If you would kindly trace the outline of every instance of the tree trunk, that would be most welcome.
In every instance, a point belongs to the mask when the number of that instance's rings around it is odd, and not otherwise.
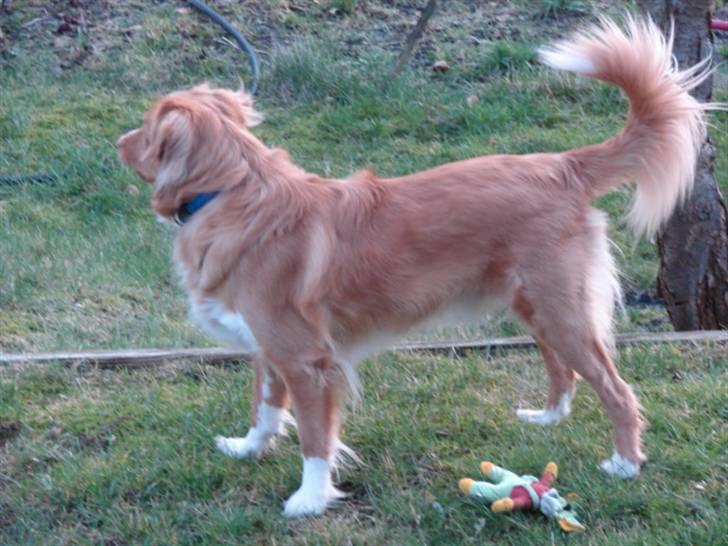
[[[726,208],[713,174],[714,168],[715,149],[708,136],[702,147],[696,167],[694,190],[684,206],[677,210],[658,237],[660,268],[658,275],[658,292],[665,301],[672,324],[676,330],[691,330],[728,328],[728,224],[726,220]],[[674,19],[675,35],[673,52],[681,68],[686,68],[711,55],[713,50],[710,22],[714,0],[639,0],[640,7],[651,15],[653,19],[665,32],[669,32],[670,22]],[[691,92],[701,102],[711,101],[713,81],[711,76]]]
[[[406,39],[401,49],[397,60],[392,70],[392,75],[397,76],[408,62],[410,58],[415,46],[420,39],[430,18],[436,9],[437,0],[429,0],[422,12],[415,26]]]

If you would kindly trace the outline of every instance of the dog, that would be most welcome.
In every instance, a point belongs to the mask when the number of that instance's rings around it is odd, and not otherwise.
[[[446,164],[410,175],[384,179],[365,169],[345,179],[327,179],[299,168],[284,150],[267,148],[249,129],[262,120],[249,94],[201,86],[164,96],[146,112],[142,126],[123,135],[118,142],[120,159],[153,186],[152,207],[159,217],[178,222],[173,254],[189,296],[191,315],[214,338],[255,355],[252,424],[245,437],[216,437],[216,446],[225,454],[241,458],[261,456],[291,419],[288,409],[293,407],[304,460],[301,487],[283,504],[286,517],[321,514],[340,494],[330,476],[340,454],[351,451],[340,442],[341,409],[348,394],[359,392],[356,363],[432,317],[476,318],[487,302],[500,301],[528,326],[543,356],[550,381],[545,409],[518,411],[520,420],[547,426],[568,416],[578,374],[595,389],[614,426],[614,453],[600,465],[609,474],[623,478],[636,478],[645,459],[640,438],[644,424],[636,397],[613,364],[613,314],[621,299],[616,267],[608,247],[606,214],[590,206],[593,199],[631,182],[637,187],[627,219],[638,235],[654,235],[691,190],[697,154],[705,136],[705,113],[716,105],[697,103],[688,92],[711,74],[706,62],[680,72],[672,63],[671,43],[650,20],[628,16],[622,27],[605,18],[569,39],[538,51],[545,65],[615,84],[629,97],[629,111],[624,130],[604,142],[558,153],[484,156]]]

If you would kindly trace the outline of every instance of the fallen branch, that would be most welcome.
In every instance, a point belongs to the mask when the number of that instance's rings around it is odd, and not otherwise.
[[[69,365],[84,363],[93,364],[103,367],[125,367],[129,368],[155,366],[161,363],[178,360],[195,360],[209,364],[250,359],[251,355],[234,349],[214,348],[192,348],[190,349],[149,349],[76,352],[0,354],[0,367],[21,366],[31,364],[58,363]],[[485,351],[535,348],[536,344],[530,336],[503,338],[485,338],[466,341],[414,342],[393,346],[392,351],[423,351],[457,353],[468,351]],[[728,331],[724,330],[706,331],[617,334],[617,345],[645,343],[728,343]]]

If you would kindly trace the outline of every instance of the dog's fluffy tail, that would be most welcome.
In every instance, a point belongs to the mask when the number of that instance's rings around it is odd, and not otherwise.
[[[685,70],[678,70],[672,57],[673,31],[667,39],[652,21],[627,16],[623,30],[610,20],[602,19],[597,25],[571,39],[540,50],[540,58],[546,65],[612,83],[620,87],[630,100],[627,124],[621,133],[603,143],[574,150],[569,153],[584,174],[587,190],[593,198],[628,182],[636,183],[636,191],[628,216],[629,223],[638,235],[652,235],[662,226],[677,205],[683,201],[692,188],[696,159],[705,137],[705,111],[721,107],[714,104],[701,104],[688,93],[710,75],[709,59]]]

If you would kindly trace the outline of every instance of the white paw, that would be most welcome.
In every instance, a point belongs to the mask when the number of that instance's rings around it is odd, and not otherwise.
[[[546,426],[557,423],[567,416],[568,416],[571,410],[571,399],[568,394],[564,394],[561,398],[558,405],[554,407],[550,407],[542,410],[520,409],[516,411],[517,417],[524,422]]]
[[[640,465],[632,462],[615,451],[611,458],[603,461],[600,465],[601,469],[611,476],[617,477],[623,479],[629,479],[636,478],[640,472]]]
[[[345,496],[332,485],[330,473],[330,464],[328,460],[321,458],[313,457],[304,459],[302,481],[300,488],[285,502],[283,514],[287,517],[299,517],[313,515],[318,515],[324,512],[331,502]]]
[[[267,438],[261,434],[253,427],[244,438],[240,438],[217,436],[215,438],[215,444],[218,450],[227,456],[239,458],[256,458],[261,456],[271,443],[269,438]]]
[[[523,422],[545,426],[551,425],[559,421],[561,419],[550,409],[538,410],[522,409],[518,409],[516,413],[518,418]]]
[[[313,491],[302,486],[284,503],[284,513],[286,517],[293,518],[314,515],[319,515],[323,513],[332,501],[342,496],[335,488],[330,487],[317,491]]]

